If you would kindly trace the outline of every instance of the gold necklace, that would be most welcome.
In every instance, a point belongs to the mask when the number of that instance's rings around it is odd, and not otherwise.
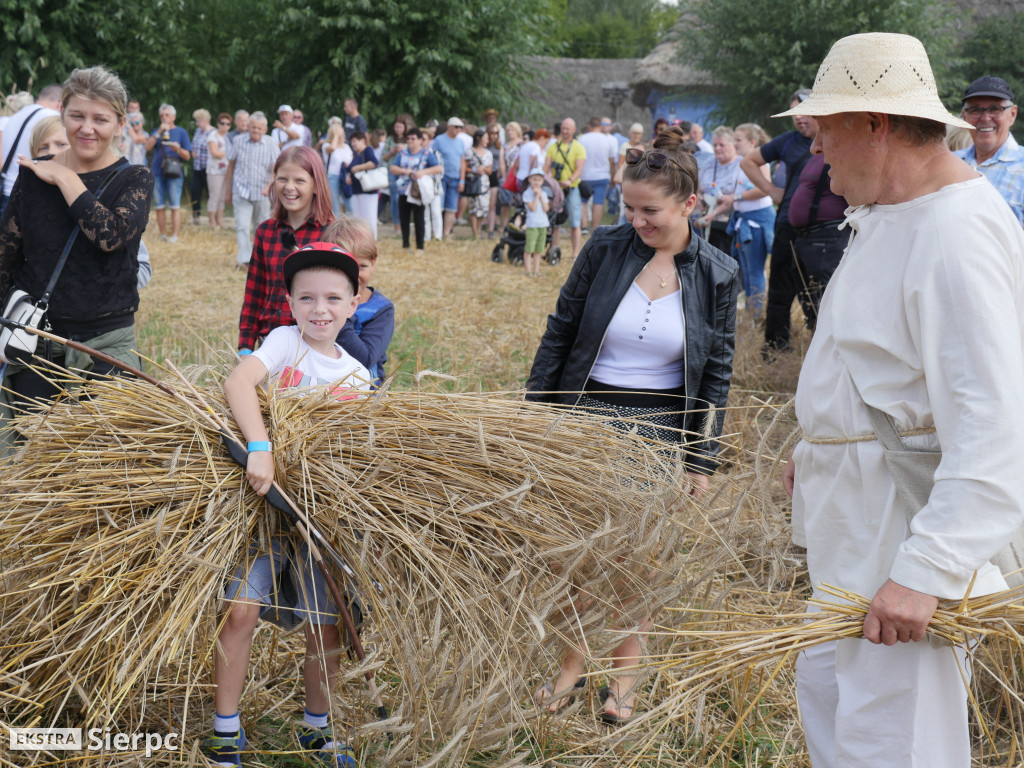
[[[663,277],[652,268],[651,270],[654,275],[659,278],[660,282],[660,287],[664,289],[667,285],[667,279]],[[650,267],[652,262],[648,262],[647,266],[645,269]]]

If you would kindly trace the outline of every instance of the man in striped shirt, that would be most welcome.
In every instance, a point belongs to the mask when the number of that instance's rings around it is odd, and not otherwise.
[[[254,226],[270,216],[269,188],[272,178],[272,168],[280,152],[278,145],[267,133],[268,122],[264,112],[255,112],[249,118],[248,133],[236,136],[229,144],[227,154],[229,160],[225,183],[226,190],[225,199],[226,204],[233,205],[237,246],[237,266],[243,267],[248,265],[252,248],[251,233]]]

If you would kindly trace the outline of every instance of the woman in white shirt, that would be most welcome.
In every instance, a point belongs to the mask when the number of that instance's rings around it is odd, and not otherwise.
[[[679,452],[693,496],[703,495],[716,464],[717,438],[721,431],[732,369],[738,264],[693,233],[689,218],[697,204],[698,174],[694,158],[681,150],[686,137],[678,126],[663,130],[648,153],[636,148],[626,153],[622,196],[630,224],[598,229],[582,248],[561,291],[554,313],[550,316],[527,383],[527,399],[571,405],[620,418],[623,429],[632,429]],[[614,651],[609,686],[601,691],[603,721],[617,725],[632,718],[642,656],[639,634],[629,634]],[[585,682],[585,656],[573,648],[564,655],[559,675],[536,692],[537,702],[553,713],[560,711]],[[650,626],[649,620],[640,624],[640,633]]]
[[[756,323],[762,315],[766,289],[765,264],[774,240],[775,210],[770,197],[758,189],[740,168],[733,192],[733,215],[727,231],[732,237],[731,255],[738,259],[741,270],[747,309]],[[766,144],[769,138],[759,125],[752,123],[738,125],[734,132],[734,144],[737,155],[741,158],[754,149]],[[760,167],[765,178],[770,178],[769,166],[765,164]]]
[[[209,131],[206,140],[209,153],[209,158],[207,168],[207,183],[209,191],[209,195],[207,207],[210,226],[216,229],[222,228],[225,205],[225,186],[227,163],[227,133],[231,127],[232,119],[230,115],[222,112],[218,115],[216,128]]]
[[[344,127],[340,124],[330,125],[323,150],[327,155],[327,176],[331,195],[333,216],[337,219],[343,206],[347,212],[350,207],[351,189],[345,182],[345,176],[353,158],[353,153],[346,141]]]

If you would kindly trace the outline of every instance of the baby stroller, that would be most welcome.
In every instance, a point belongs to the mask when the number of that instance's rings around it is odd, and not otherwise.
[[[501,263],[506,258],[511,265],[522,266],[526,239],[525,223],[527,211],[520,192],[516,192],[511,203],[513,212],[492,252],[492,263]],[[548,226],[545,237],[545,261],[552,266],[558,264],[561,258],[561,249],[557,246],[551,247],[553,228],[564,223],[568,215],[564,208],[564,193],[561,187],[552,176],[545,174],[542,189],[549,195]]]

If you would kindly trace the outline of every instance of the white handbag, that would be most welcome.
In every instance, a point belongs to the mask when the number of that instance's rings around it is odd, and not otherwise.
[[[388,169],[384,166],[376,166],[376,167],[357,172],[354,174],[360,185],[364,193],[376,191],[388,187],[389,182],[388,175]]]
[[[21,328],[13,328],[5,325],[0,332],[0,361],[7,363],[25,363],[35,354],[39,337]],[[3,318],[25,326],[40,328],[44,321],[45,307],[37,305],[32,296],[20,289],[12,289],[9,293],[3,309]]]

